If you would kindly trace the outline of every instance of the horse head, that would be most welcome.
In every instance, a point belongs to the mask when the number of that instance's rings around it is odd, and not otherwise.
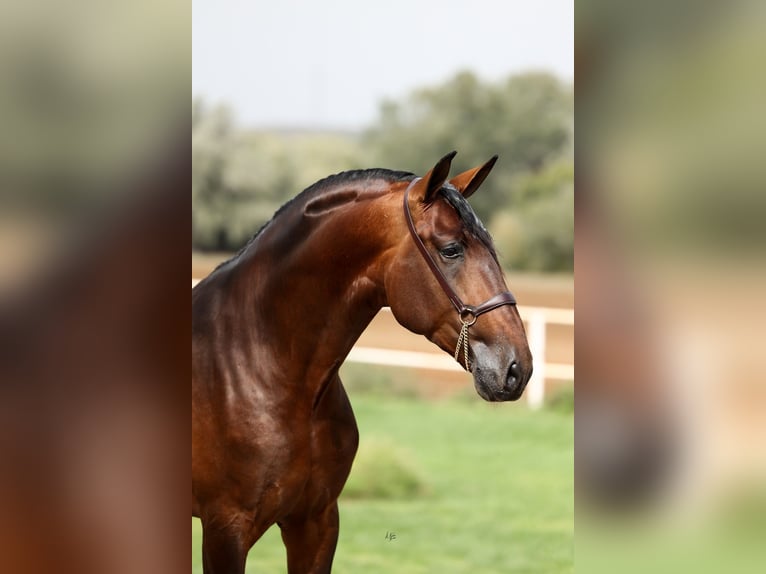
[[[398,239],[391,250],[392,258],[385,279],[386,300],[398,322],[413,332],[423,335],[456,358],[473,376],[477,393],[487,401],[515,400],[520,397],[532,373],[532,360],[523,325],[512,295],[508,291],[490,236],[466,200],[478,189],[494,165],[496,156],[482,165],[447,180],[454,151],[440,160],[424,177],[413,180],[403,191],[402,205],[404,216],[395,218],[402,224],[395,226]]]

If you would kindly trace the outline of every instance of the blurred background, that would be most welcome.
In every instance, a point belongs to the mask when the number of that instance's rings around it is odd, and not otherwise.
[[[78,0],[60,3],[9,1],[0,3],[0,462],[0,571],[21,573],[188,572],[188,491],[177,485],[189,485],[188,271],[183,262],[188,254],[190,157],[189,152],[190,15],[188,3],[175,0],[94,3]]]
[[[338,554],[339,571],[567,572],[573,570],[572,488],[577,488],[577,568],[581,571],[760,572],[766,511],[763,322],[764,113],[764,7],[759,1],[581,2],[576,3],[578,94],[576,237],[578,288],[576,433],[573,428],[571,231],[572,157],[572,3],[546,2],[273,3],[193,2],[192,165],[188,165],[189,5],[171,0],[98,4],[74,1],[58,6],[5,1],[0,8],[0,445],[0,570],[11,572],[165,572],[199,567],[198,546],[188,555],[188,493],[176,486],[188,480],[188,270],[188,178],[192,180],[192,277],[199,277],[258,228],[284,200],[328,173],[376,165],[422,172],[446,151],[457,148],[456,172],[499,152],[501,159],[474,205],[496,236],[509,279],[530,328],[536,312],[543,318],[545,354],[542,401],[494,407],[479,402],[460,373],[351,362],[344,368],[365,444],[343,505],[344,532]],[[283,556],[273,531],[252,557],[263,570],[282,570]],[[398,345],[404,330],[386,325],[363,346]],[[575,486],[571,481],[573,433],[577,453]]]
[[[164,572],[199,570],[199,546],[189,553],[188,482],[188,271],[185,267],[192,218],[192,277],[198,277],[255,231],[281,203],[321,177],[346,169],[378,166],[422,172],[451,148],[460,150],[455,169],[474,166],[497,152],[502,160],[476,201],[476,208],[499,237],[505,228],[529,249],[506,237],[502,249],[511,287],[537,317],[550,377],[539,377],[543,400],[495,409],[477,400],[465,375],[441,368],[374,367],[363,355],[343,373],[352,390],[366,445],[349,489],[339,567],[348,571],[505,571],[511,566],[548,573],[572,569],[572,81],[572,3],[428,2],[194,2],[192,102],[189,98],[189,3],[176,1],[28,3],[9,1],[0,5],[0,460],[0,572]],[[273,534],[256,552],[255,569],[283,571],[284,555]],[[369,349],[410,345],[386,320],[364,345]],[[429,347],[414,347],[418,363],[435,357]],[[543,309],[564,309],[555,323]],[[187,179],[191,180],[193,210],[189,211]],[[192,154],[186,139],[192,117]]]
[[[763,247],[766,168],[763,157],[765,79],[761,62],[765,41],[766,10],[763,2],[737,1],[727,3],[678,1],[670,2],[577,2],[576,13],[577,118],[578,122],[576,228],[577,291],[576,518],[577,571],[588,572],[755,572],[763,569],[762,535],[766,532],[766,393],[762,329],[766,315]]]
[[[571,572],[573,568],[573,456],[574,304],[573,271],[574,228],[573,5],[571,1],[521,2],[349,2],[212,3],[193,1],[192,158],[192,280],[202,278],[249,239],[282,204],[319,179],[345,170],[378,167],[424,173],[445,153],[457,149],[453,174],[478,165],[497,153],[501,159],[471,203],[490,230],[535,348],[535,379],[519,404],[490,405],[476,395],[470,376],[425,339],[405,331],[385,309],[378,314],[349,357],[341,373],[360,425],[360,450],[340,502],[342,527],[334,567],[340,572]],[[278,529],[273,527],[249,554],[248,571],[283,571],[285,560]],[[192,521],[194,572],[201,572],[201,525]]]

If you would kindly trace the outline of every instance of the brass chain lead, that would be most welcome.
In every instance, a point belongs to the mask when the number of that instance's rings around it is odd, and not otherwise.
[[[471,323],[461,320],[462,324],[461,330],[458,338],[454,357],[457,362],[460,363],[459,354],[460,356],[461,346],[464,352],[464,365],[467,371],[470,371],[468,348],[468,330],[472,322]]]

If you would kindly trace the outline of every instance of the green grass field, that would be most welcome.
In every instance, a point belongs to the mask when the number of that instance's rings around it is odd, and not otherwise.
[[[376,455],[364,457],[362,450],[371,445],[388,450],[393,459],[404,458],[405,470],[417,478],[420,487],[414,494],[394,489],[385,497],[340,497],[341,531],[333,572],[350,574],[363,573],[475,573],[567,573],[573,571],[573,416],[551,411],[530,412],[524,404],[488,404],[477,398],[435,402],[350,392],[360,429],[360,455],[352,473],[374,478],[375,473],[364,472]],[[271,528],[249,553],[247,572],[278,573],[287,570],[278,527]],[[192,524],[193,571],[201,573],[201,526],[195,518]],[[395,472],[383,480],[398,481]],[[364,493],[364,484],[354,484]]]

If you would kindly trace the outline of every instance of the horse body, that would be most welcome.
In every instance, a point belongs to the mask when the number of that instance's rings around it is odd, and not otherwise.
[[[280,525],[290,573],[330,572],[339,528],[337,500],[348,476],[358,444],[358,431],[350,403],[337,371],[356,340],[381,307],[389,304],[402,325],[425,335],[444,349],[454,348],[459,325],[449,313],[449,303],[434,304],[433,284],[417,277],[428,289],[412,285],[413,275],[423,269],[409,243],[400,217],[401,193],[413,178],[381,177],[372,172],[361,178],[346,178],[325,189],[304,192],[274,218],[238,256],[218,268],[192,291],[192,435],[193,515],[200,517],[203,525],[203,560],[205,573],[243,573],[247,551],[273,523]],[[501,360],[481,331],[471,350],[478,362],[474,374],[480,394],[508,399],[507,386],[519,395],[525,385],[505,367],[499,383],[486,376]],[[499,330],[492,343],[513,346],[512,365],[521,354],[531,373],[531,362],[515,308],[506,307],[504,312],[482,318],[483,330]],[[442,201],[427,219],[435,236],[453,234],[461,227],[459,217]],[[475,272],[479,278],[498,275],[477,258]],[[484,290],[503,287],[496,280],[480,281]],[[423,182],[421,195],[428,191],[429,180]]]

